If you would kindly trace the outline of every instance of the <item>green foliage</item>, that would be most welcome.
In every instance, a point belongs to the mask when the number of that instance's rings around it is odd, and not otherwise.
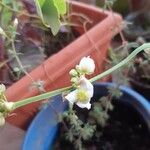
[[[69,125],[69,129],[68,130],[65,134],[65,138],[69,141],[74,144],[75,148],[78,150],[83,150],[82,141],[82,140],[86,141],[90,139],[94,134],[96,129],[96,126],[95,125],[91,125],[87,123],[83,123],[76,115],[74,110],[70,109],[68,111],[64,112],[63,117],[63,121],[64,119],[66,123],[67,121],[67,125]]]
[[[93,126],[87,123],[87,124],[84,125],[82,132],[82,136],[83,140],[88,140],[92,137],[95,130],[95,126],[93,124]]]
[[[23,6],[21,1],[15,0],[3,0],[1,1],[0,2],[0,25],[4,30],[8,30],[9,27],[12,26],[14,18],[15,16],[16,18],[17,14],[23,10]]]
[[[2,28],[6,28],[7,26],[5,25],[8,25],[11,20],[12,14],[13,13],[5,9],[3,11],[3,15],[1,17],[1,26]]]
[[[116,65],[125,58],[129,55],[129,49],[134,47],[138,47],[138,44],[136,43],[129,43],[123,46],[118,47],[120,48],[114,49],[109,49],[109,56],[111,64],[111,66],[115,66]],[[133,67],[133,63],[131,60],[131,62],[124,66],[125,67],[120,68],[112,74],[113,80],[115,82],[120,85],[129,85],[129,79],[127,77],[127,72],[128,74],[127,70],[132,67]],[[116,91],[116,95],[118,93],[119,95],[119,92]]]
[[[83,143],[90,141],[93,137],[97,141],[99,141],[102,134],[101,129],[107,125],[107,122],[109,118],[109,112],[113,110],[114,107],[113,106],[112,102],[113,98],[119,98],[122,94],[122,93],[119,89],[119,85],[118,85],[115,87],[108,88],[108,95],[106,96],[101,97],[101,98],[92,104],[92,109],[88,112],[86,116],[79,116],[85,121],[80,120],[76,114],[75,110],[73,110],[72,105],[70,106],[69,110],[63,113],[60,120],[64,122],[63,125],[65,122],[67,126],[67,130],[65,132],[60,134],[63,135],[63,140],[64,138],[68,141],[74,145],[75,149],[79,150],[83,150],[85,148],[83,145]]]
[[[72,106],[68,111],[64,112],[61,118],[62,121],[67,124],[68,129],[66,130],[65,135],[63,132],[63,134],[61,133],[66,140],[67,140],[74,145],[75,149],[79,150],[83,150],[84,149],[83,142],[87,141],[87,142],[94,137],[94,139],[95,137],[98,141],[101,135],[101,132],[97,132],[97,128],[106,126],[107,122],[107,121],[109,118],[109,111],[113,110],[112,99],[111,95],[104,97],[101,98],[97,101],[92,104],[93,107],[92,108],[88,113],[86,117],[86,122],[85,119],[83,123],[82,119],[81,121],[76,114],[75,110],[72,109]],[[86,123],[87,122],[89,123]]]
[[[130,82],[129,82],[132,77],[133,80],[135,75],[136,79],[138,82],[142,82],[148,84],[150,83],[150,75],[149,77],[150,71],[150,58],[148,53],[144,51],[143,51],[136,56],[135,61],[131,61],[131,62],[125,65],[112,74],[113,80],[115,82],[120,85],[130,85]],[[124,45],[123,45],[116,49],[110,49],[109,52],[109,56],[111,61],[111,65],[113,66],[116,65],[126,57],[129,56],[132,51],[134,52],[133,49],[139,47],[139,45],[145,41],[141,42],[141,38],[140,38],[135,42],[128,43]],[[109,89],[109,92],[110,90],[112,94],[113,92],[113,96],[117,95],[119,97],[121,96],[119,91],[115,89]]]
[[[101,125],[102,127],[106,126],[106,121],[107,121],[109,117],[107,113],[105,112],[107,111],[104,111],[100,108],[102,107],[99,107],[95,106],[93,111],[90,112],[90,116],[93,117],[93,118],[97,124]]]
[[[54,5],[55,5],[57,9],[59,14],[62,15],[66,14],[66,10],[67,12],[66,8],[67,10],[66,4],[64,0],[54,0]]]
[[[35,0],[35,2],[37,10],[38,15],[40,16],[42,20],[44,25],[51,28],[51,30],[54,36],[55,35],[58,33],[58,32],[60,28],[61,23],[60,22],[60,18],[62,14],[63,16],[66,12],[66,4],[64,0]]]
[[[51,28],[53,34],[56,35],[59,29],[61,24],[60,20],[62,15],[66,14],[66,4],[65,0],[35,0],[35,4],[37,9],[38,16],[35,14],[30,14],[26,11],[25,10],[24,4],[20,1],[16,0],[1,0],[0,3],[0,34],[3,36],[4,40],[4,46],[8,51],[5,53],[7,54],[9,59],[14,58],[16,59],[16,64],[14,59],[13,63],[14,61],[14,65],[10,66],[13,68],[11,73],[14,78],[15,76],[17,80],[18,79],[24,74],[28,74],[26,70],[28,66],[27,67],[23,65],[22,64],[23,57],[18,55],[20,54],[15,51],[23,51],[21,50],[16,50],[16,44],[18,44],[18,39],[16,39],[17,34],[17,25],[14,24],[14,19],[15,21],[18,17],[19,25],[25,24],[24,20],[31,18],[31,22],[32,26],[38,26],[38,28],[44,27],[43,26],[43,22],[46,27]],[[23,21],[19,18],[21,18],[23,17]],[[15,68],[18,67],[18,69]],[[25,19],[24,18],[25,15]]]
[[[118,87],[117,86],[115,87],[110,87],[109,86],[108,91],[110,95],[110,96],[117,99],[121,97],[123,93],[122,93]]]
[[[98,102],[94,102],[93,104],[93,108],[90,112],[89,115],[91,119],[92,117],[92,123],[94,120],[94,122],[102,127],[106,126],[107,121],[109,118],[108,110],[109,112],[109,110],[113,110],[113,104],[112,106],[111,102],[108,97],[102,97]]]

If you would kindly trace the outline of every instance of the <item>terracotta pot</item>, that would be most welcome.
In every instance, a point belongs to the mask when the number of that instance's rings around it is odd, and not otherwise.
[[[83,29],[77,28],[78,31],[82,32],[82,35],[73,42],[63,49],[58,52],[58,53],[53,55],[44,62],[38,67],[29,73],[35,81],[41,80],[45,82],[44,87],[46,91],[49,91],[66,86],[70,84],[69,76],[68,72],[79,62],[82,57],[87,56],[91,56],[95,60],[96,64],[96,70],[94,75],[98,74],[104,70],[104,66],[107,55],[107,50],[110,44],[112,37],[120,31],[119,25],[122,21],[121,16],[117,14],[113,14],[107,11],[102,10],[98,8],[93,7],[89,5],[76,2],[71,2],[71,9],[74,13],[78,13],[82,14],[92,20],[92,24],[87,25],[88,30],[85,34]],[[39,91],[35,88],[31,90],[30,87],[32,85],[32,81],[29,77],[25,76],[20,80],[7,89],[6,94],[8,101],[16,101],[39,94]],[[34,103],[18,109],[13,113],[17,114],[8,118],[8,122],[9,122],[25,130],[33,116],[37,111],[37,109],[40,103]],[[74,20],[78,18],[75,16],[72,19]]]

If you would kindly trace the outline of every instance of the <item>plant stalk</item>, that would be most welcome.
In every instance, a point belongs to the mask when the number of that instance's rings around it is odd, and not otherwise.
[[[144,44],[141,46],[137,48],[127,57],[119,63],[111,68],[100,74],[90,79],[90,82],[94,82],[108,75],[113,72],[122,67],[128,63],[130,61],[139,53],[143,50],[150,48],[150,43],[145,43],[147,44]]]
[[[32,97],[26,99],[16,102],[15,101],[14,109],[18,108],[31,103],[36,102],[47,99],[48,98],[58,95],[66,91],[71,89],[71,85],[70,87],[67,87],[56,90],[42,94]]]
[[[143,50],[150,48],[150,43],[147,43],[137,48],[127,57],[119,63],[111,68],[100,74],[90,79],[90,82],[94,82],[108,75],[118,69],[122,67],[128,63],[139,53]],[[68,87],[63,88],[53,91],[49,92],[35,96],[19,101],[14,103],[14,109],[18,108],[31,103],[39,101],[55,96],[60,94],[68,90],[70,90],[74,87],[70,86]]]

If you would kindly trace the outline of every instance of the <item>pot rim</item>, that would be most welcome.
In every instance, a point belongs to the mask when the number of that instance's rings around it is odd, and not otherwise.
[[[145,89],[150,90],[150,85],[149,84],[145,84],[141,82],[135,80],[131,77],[130,79],[131,83],[132,83],[140,87]]]

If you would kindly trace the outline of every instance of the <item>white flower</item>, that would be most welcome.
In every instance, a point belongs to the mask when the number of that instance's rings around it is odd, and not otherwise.
[[[80,62],[78,66],[77,67],[86,74],[90,74],[94,72],[95,68],[95,64],[93,60],[93,58],[92,60],[89,56],[87,57],[83,57]]]
[[[81,108],[85,108],[90,109],[91,107],[90,101],[93,96],[93,92],[94,92],[93,86],[89,80],[88,80],[83,76],[81,76],[79,82],[79,88],[73,91],[66,96],[65,95],[65,99],[67,99],[71,104],[75,104],[74,103],[80,107]]]

